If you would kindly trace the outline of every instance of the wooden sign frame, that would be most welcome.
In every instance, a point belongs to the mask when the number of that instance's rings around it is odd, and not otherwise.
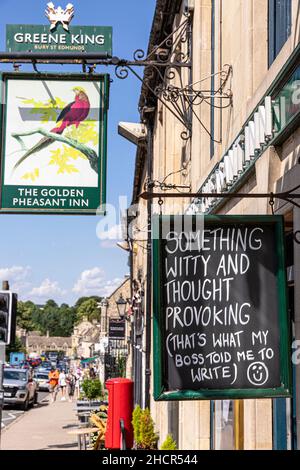
[[[160,235],[163,220],[169,221],[179,216],[153,216],[153,276],[152,280],[153,290],[153,352],[154,386],[153,395],[155,401],[207,400],[216,399],[231,399],[291,397],[291,364],[290,325],[288,316],[287,287],[284,246],[285,246],[283,216],[205,216],[205,222],[219,226],[231,224],[256,224],[260,226],[272,224],[276,235],[276,254],[278,261],[278,267],[276,275],[278,290],[278,324],[280,335],[279,339],[280,343],[279,349],[280,353],[280,378],[281,386],[277,388],[222,389],[216,390],[207,389],[168,391],[164,383],[164,362],[165,356],[163,328],[164,321],[163,314],[162,269],[163,265],[162,242]],[[188,217],[202,217],[200,216],[184,216]]]

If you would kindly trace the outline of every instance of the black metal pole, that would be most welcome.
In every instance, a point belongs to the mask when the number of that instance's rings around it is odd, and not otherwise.
[[[11,61],[21,62],[26,61],[31,62],[37,60],[41,61],[50,62],[54,60],[69,60],[73,61],[82,60],[113,60],[111,56],[106,53],[76,52],[53,52],[49,53],[39,52],[28,52],[0,52],[0,62],[13,62]],[[114,58],[115,61],[121,61],[117,58]]]
[[[0,345],[0,451],[1,449],[1,444],[2,424],[2,414],[4,402],[4,394],[3,385],[4,371],[5,359],[6,351],[6,347],[5,343],[1,344]],[[2,290],[9,290],[9,282],[7,281],[3,281],[2,286]]]
[[[145,373],[145,407],[150,408],[150,391],[151,369],[151,318],[152,300],[151,296],[152,288],[151,290],[152,267],[152,239],[151,235],[152,209],[152,201],[150,197],[147,201],[147,214],[148,220],[147,224],[148,228],[147,245],[147,277],[146,300],[146,342]],[[148,138],[147,145],[147,176],[149,181],[152,181],[153,169],[153,141],[152,124],[148,119],[147,128],[147,134]],[[150,193],[153,189],[149,189]]]

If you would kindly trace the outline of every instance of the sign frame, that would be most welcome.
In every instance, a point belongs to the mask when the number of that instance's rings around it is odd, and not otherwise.
[[[110,78],[109,74],[91,74],[87,75],[75,73],[64,73],[60,74],[56,73],[26,73],[0,72],[0,98],[4,104],[0,109],[0,158],[1,162],[0,169],[0,179],[1,183],[0,196],[0,213],[9,214],[14,214],[18,213],[27,214],[51,214],[58,215],[62,214],[89,215],[105,215],[105,211],[107,184],[107,127],[109,103]],[[90,209],[79,208],[51,209],[47,209],[39,207],[34,209],[26,208],[12,208],[3,206],[3,198],[5,191],[4,177],[6,134],[7,122],[7,80],[36,80],[43,81],[47,80],[56,81],[76,81],[84,83],[89,82],[94,82],[100,84],[100,89],[103,94],[99,118],[99,141],[98,150],[99,154],[98,169],[98,184],[96,189],[98,193],[97,199],[97,207]],[[52,184],[47,186],[39,186],[42,188],[60,188]],[[24,188],[34,187],[34,185],[27,186],[24,182]]]
[[[280,376],[281,386],[276,388],[223,389],[215,390],[210,389],[167,391],[163,382],[164,367],[164,344],[163,325],[164,319],[161,313],[163,302],[161,283],[162,275],[162,245],[160,237],[161,224],[163,220],[169,221],[179,216],[161,216],[153,216],[152,221],[153,238],[152,242],[153,252],[153,276],[152,280],[153,292],[153,348],[156,352],[153,356],[154,379],[153,396],[155,401],[176,401],[199,400],[244,399],[290,397],[292,392],[290,323],[287,300],[287,286],[285,265],[283,216],[233,216],[229,215],[221,216],[204,216],[205,221],[217,224],[239,224],[243,223],[254,224],[273,224],[276,235],[276,254],[278,258],[277,282],[278,290],[278,314],[280,361]],[[187,216],[191,217],[204,217],[202,216]]]
[[[108,338],[111,340],[116,340],[114,341],[120,340],[124,340],[126,337],[126,320],[124,319],[120,319],[110,318],[109,321]],[[110,335],[111,329],[114,325],[115,328],[117,325],[122,326],[122,334],[119,336],[112,336]],[[123,331],[124,329],[124,333]]]
[[[110,26],[92,26],[70,25],[68,31],[64,30],[61,24],[57,25],[54,31],[50,31],[50,25],[44,24],[10,24],[6,26],[6,51],[11,53],[16,52],[38,52],[48,54],[57,52],[74,53],[82,54],[84,52],[92,52],[101,54],[105,53],[111,58],[113,51],[112,37],[114,29]],[[98,38],[103,37],[104,44],[95,44],[83,43],[77,41],[82,41],[82,38],[90,35]],[[17,42],[13,39],[19,34],[32,36],[32,40],[28,42]],[[51,43],[50,38],[53,37],[56,41]],[[40,41],[36,40],[38,35],[41,39]],[[46,36],[50,42],[45,42]],[[76,41],[73,41],[74,36]]]

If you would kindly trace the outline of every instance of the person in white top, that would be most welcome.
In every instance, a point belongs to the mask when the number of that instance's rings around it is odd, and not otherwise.
[[[66,400],[66,384],[67,386],[66,380],[66,376],[65,371],[62,370],[59,375],[59,379],[58,384],[61,390],[62,395],[61,400],[64,401]]]

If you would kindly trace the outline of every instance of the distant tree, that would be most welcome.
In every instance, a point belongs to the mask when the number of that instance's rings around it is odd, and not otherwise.
[[[72,335],[73,330],[75,322],[76,322],[76,311],[74,307],[70,307],[66,304],[62,304],[59,309],[59,313],[60,319],[59,317],[60,336],[68,337]]]
[[[84,297],[80,297],[76,302],[74,306],[77,311],[78,311],[79,307],[86,301],[90,299],[93,299],[100,303],[102,299],[102,297],[96,296],[88,296],[90,297],[85,296]]]
[[[78,322],[82,321],[83,317],[87,317],[89,321],[96,319],[96,320],[100,320],[100,316],[101,312],[100,308],[98,305],[99,301],[94,298],[89,298],[81,303],[77,310],[77,322]]]
[[[35,323],[34,319],[34,315],[37,310],[36,306],[33,302],[29,301],[24,302],[20,301],[18,301],[17,308],[17,325],[18,327],[26,330],[27,331],[33,331],[37,326]]]
[[[48,331],[50,336],[59,336],[60,328],[59,322],[60,318],[59,313],[59,307],[54,300],[48,300],[44,306],[44,307],[37,309],[34,318],[35,323],[38,325],[38,328],[42,335],[46,335]]]
[[[52,299],[49,299],[46,303],[43,308],[45,309],[43,310],[50,308],[58,308],[58,304]]]

